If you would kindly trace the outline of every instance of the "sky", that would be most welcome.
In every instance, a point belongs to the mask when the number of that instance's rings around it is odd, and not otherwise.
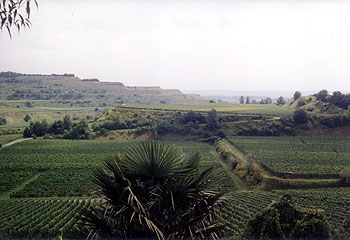
[[[12,41],[4,29],[0,34],[0,71],[12,71],[24,73],[73,73],[81,78],[97,78],[103,81],[115,81],[122,82],[126,85],[159,86],[163,88],[177,88],[183,90],[224,90],[247,91],[317,91],[321,89],[350,91],[350,1],[304,1],[250,0],[246,1],[224,0],[171,0],[38,0],[39,6],[38,11],[33,5],[31,17],[32,28],[22,30],[19,34],[13,28]]]

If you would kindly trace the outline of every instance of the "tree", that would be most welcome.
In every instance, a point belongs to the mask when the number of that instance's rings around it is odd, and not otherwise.
[[[256,215],[254,219],[250,220],[245,233],[247,238],[262,239],[328,239],[330,235],[329,226],[325,218],[323,211],[319,210],[306,209],[300,209],[293,200],[290,195],[283,195],[279,202],[274,202],[261,213]]]
[[[0,125],[6,125],[7,124],[7,120],[5,118],[1,117],[0,118]]]
[[[246,99],[246,104],[250,104],[250,97],[247,96]]]
[[[220,129],[221,127],[219,123],[217,113],[215,109],[212,109],[212,110],[208,112],[207,121],[206,129],[210,130],[208,131],[213,131],[217,129]]]
[[[240,104],[244,104],[244,96],[241,96],[239,100]]]
[[[294,100],[296,100],[301,96],[301,92],[300,91],[296,91],[293,96],[294,98]]]
[[[7,30],[10,37],[12,37],[11,32],[12,25],[16,27],[19,32],[22,27],[30,27],[31,23],[30,21],[31,5],[34,2],[37,8],[38,4],[36,0],[4,0],[0,1],[0,30],[1,30],[5,27]]]
[[[277,99],[276,104],[276,105],[281,106],[285,104],[286,103],[285,99],[281,96]]]
[[[24,138],[28,138],[32,137],[32,133],[33,134],[30,128],[28,127],[26,127],[23,132],[23,136]]]
[[[173,147],[150,141],[145,141],[128,149],[123,156],[116,156],[106,159],[105,164],[106,169],[99,168],[93,171],[93,180],[100,188],[100,193],[101,200],[89,210],[80,210],[82,223],[77,230],[81,233],[102,238],[145,239],[156,238],[160,239],[201,238],[218,238],[217,232],[224,226],[218,221],[217,210],[225,205],[225,193],[218,193],[208,190],[209,185],[212,181],[212,168],[207,169],[200,173],[198,169],[200,158],[199,152],[195,152],[185,155]]]
[[[317,100],[324,101],[325,101],[325,100],[328,95],[328,91],[325,89],[324,89],[320,91],[316,94],[315,95]]]
[[[72,128],[72,124],[71,119],[69,115],[65,115],[64,119],[63,120],[63,124],[64,130],[70,131]]]
[[[25,118],[24,116],[24,121],[27,122],[31,120],[31,118],[29,114],[26,114]]]
[[[49,128],[49,126],[46,120],[41,121],[43,122],[37,121],[33,123],[32,121],[29,128],[32,133],[33,134],[39,137],[44,136],[47,132]]]
[[[296,109],[293,114],[293,118],[296,123],[299,124],[303,124],[308,122],[308,115],[306,111],[302,109]]]

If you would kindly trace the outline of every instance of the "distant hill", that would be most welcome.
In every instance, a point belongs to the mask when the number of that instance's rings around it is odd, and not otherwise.
[[[313,95],[305,96],[301,96],[296,99],[294,97],[284,104],[284,108],[285,107],[293,109],[301,108],[307,111],[315,113],[330,114],[340,114],[349,111],[350,103],[350,94],[343,94],[340,92],[335,92],[330,96],[326,90],[321,90],[320,92]]]
[[[0,100],[47,100],[71,102],[84,101],[84,102],[91,101],[100,105],[113,105],[136,104],[172,104],[202,102],[206,100],[195,94],[183,94],[179,89],[163,89],[158,86],[153,87],[143,86],[126,86],[120,82],[104,82],[95,78],[87,79],[81,79],[72,74],[53,74],[49,75],[33,74],[24,74],[12,72],[0,72]]]

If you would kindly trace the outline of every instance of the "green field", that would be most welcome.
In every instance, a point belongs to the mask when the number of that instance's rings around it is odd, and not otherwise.
[[[0,206],[0,212],[2,216],[0,223],[0,237],[57,237],[60,231],[67,232],[76,221],[73,217],[76,213],[76,209],[82,206],[87,207],[90,201],[81,200],[87,198],[94,197],[95,186],[91,181],[91,172],[93,168],[101,166],[106,156],[124,152],[129,146],[134,145],[137,141],[126,141],[122,142],[112,141],[82,140],[43,140],[37,139],[18,143],[0,150]],[[166,141],[166,143],[180,148],[185,153],[195,150],[201,151],[202,159],[199,166],[201,170],[211,167],[215,167],[214,176],[216,184],[212,185],[212,189],[226,191],[236,189],[235,183],[228,173],[209,151],[214,151],[213,147],[205,143]]]
[[[206,112],[215,109],[219,112],[248,114],[257,115],[261,114],[262,115],[285,116],[289,116],[293,114],[293,110],[285,108],[270,104],[269,105],[261,104],[241,104],[219,103],[200,103],[196,104],[179,104],[173,105],[165,104],[161,104],[155,105],[157,104],[147,105],[144,104],[140,105],[128,105],[127,108],[153,109],[156,110],[180,110],[187,111],[191,110],[196,111],[202,111]]]
[[[106,156],[124,152],[130,146],[138,141],[82,140],[54,140],[34,139],[15,144],[0,150],[0,238],[56,238],[62,231],[64,238],[76,221],[77,209],[81,207],[86,208],[94,201],[96,187],[91,181],[91,170],[102,165],[103,161]],[[220,214],[227,226],[226,230],[222,236],[240,238],[247,223],[254,215],[270,204],[274,200],[278,200],[283,194],[290,193],[300,206],[323,209],[333,229],[338,229],[343,220],[350,217],[350,188],[319,189],[260,191],[245,191],[239,192],[237,185],[230,175],[212,153],[216,148],[205,143],[180,141],[165,141],[165,143],[181,148],[185,153],[195,150],[200,150],[202,158],[200,165],[201,170],[213,166],[216,184],[211,186],[213,190],[231,191],[227,209],[223,209]],[[230,137],[231,141],[245,152],[255,154],[263,151],[270,152],[270,156],[278,153],[280,157],[285,156],[285,160],[288,166],[297,166],[307,163],[300,162],[300,158],[292,159],[295,154],[307,152],[311,154],[332,153],[342,156],[350,153],[348,138],[309,138],[287,137]],[[314,171],[321,166],[330,171],[335,167],[328,161],[322,164],[315,158],[313,163]],[[336,165],[343,168],[346,164],[346,159]],[[275,167],[277,172],[279,164],[272,164],[270,168]],[[310,163],[306,168],[312,168]]]
[[[94,185],[91,181],[91,169],[102,166],[104,159],[108,156],[124,152],[126,148],[136,143],[135,141],[129,141],[119,142],[115,141],[85,140],[38,140],[40,139],[22,142],[0,150],[0,172],[3,177],[1,179],[0,198],[13,197],[11,198],[26,197],[43,197],[92,196],[95,189]],[[199,150],[202,154],[201,169],[212,166],[216,167],[215,175],[218,179],[219,185],[212,187],[215,189],[235,189],[234,184],[229,175],[208,151],[213,151],[213,147],[207,144],[191,142],[192,143],[170,141],[166,143],[177,146],[185,152],[195,150]],[[27,183],[18,189],[15,189],[23,183]]]
[[[350,188],[324,188],[326,189],[304,190],[281,190],[268,192],[264,191],[248,192],[242,192],[233,195],[228,209],[223,211],[222,215],[229,230],[225,233],[229,236],[240,236],[249,220],[266,207],[273,201],[277,201],[285,194],[290,194],[299,206],[308,208],[324,210],[327,219],[330,224],[332,229],[338,229],[342,224],[344,220],[350,218]]]
[[[22,100],[2,100],[0,103],[0,116],[7,120],[7,125],[1,125],[0,128],[22,128],[28,126],[30,122],[25,122],[24,118],[27,114],[31,117],[31,121],[40,121],[45,120],[49,122],[62,119],[66,115],[70,115],[73,119],[76,118],[84,119],[88,116],[89,119],[92,119],[103,114],[109,108],[97,106],[97,110],[95,112],[96,106],[91,106],[91,104],[77,103],[75,101],[74,106],[69,105],[72,103],[60,103],[47,100],[30,100],[32,107],[28,107],[24,104],[28,101]]]
[[[283,176],[284,172],[289,171],[293,172],[293,177],[306,178],[336,178],[340,177],[340,173],[344,168],[349,166],[350,162],[350,138],[346,137],[340,138],[322,137],[263,137],[230,137],[231,142],[243,151],[249,154],[264,167],[276,175]]]
[[[12,135],[0,135],[0,144],[3,145],[10,142],[14,140],[22,137],[23,136],[18,134],[14,134]]]

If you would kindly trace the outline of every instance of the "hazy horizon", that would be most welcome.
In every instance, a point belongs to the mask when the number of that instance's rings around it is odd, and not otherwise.
[[[23,30],[18,34],[14,28],[12,41],[4,29],[0,34],[0,71],[12,71],[24,73],[73,73],[82,78],[97,78],[103,81],[118,81],[130,86],[145,85],[166,88],[177,88],[185,92],[214,90],[221,91],[294,91],[315,92],[323,89],[346,92],[350,91],[350,64],[350,3],[343,1],[304,1],[296,3],[289,1],[171,1],[122,1],[81,1],[39,0],[38,12],[33,5],[31,17],[32,28]]]

